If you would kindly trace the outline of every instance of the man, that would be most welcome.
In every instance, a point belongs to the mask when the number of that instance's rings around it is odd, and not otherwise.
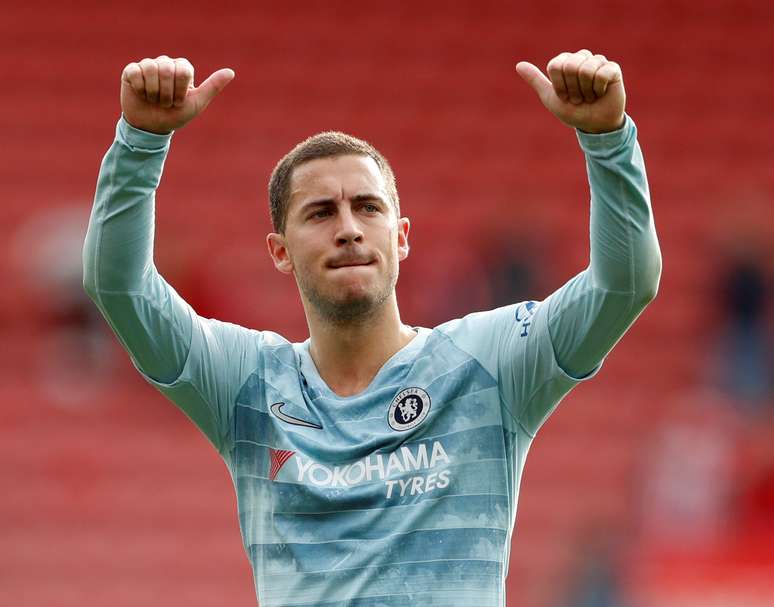
[[[84,286],[130,354],[139,372],[194,420],[223,457],[235,483],[242,534],[261,606],[505,605],[504,586],[521,475],[529,446],[543,422],[570,388],[597,373],[605,356],[657,292],[661,263],[635,125],[625,112],[625,94],[620,66],[585,49],[556,56],[547,65],[548,77],[525,61],[515,67],[553,114],[575,130],[586,157],[591,190],[591,265],[542,302],[529,301],[466,316],[431,329],[406,325],[400,319],[395,293],[399,262],[409,254],[409,220],[401,215],[394,177],[387,161],[369,144],[340,133],[322,133],[300,144],[277,164],[269,185],[274,231],[266,239],[276,269],[296,278],[311,338],[294,344],[275,334],[199,317],[159,275],[152,261],[154,197],[172,134],[203,110],[234,76],[233,70],[218,70],[197,88],[189,61],[162,56],[126,65],[121,80],[121,112],[114,142],[103,160],[84,251]]]

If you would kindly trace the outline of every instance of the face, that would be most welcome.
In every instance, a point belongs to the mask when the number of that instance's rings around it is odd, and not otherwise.
[[[276,267],[282,272],[294,275],[305,305],[311,305],[324,318],[334,321],[344,321],[367,317],[393,296],[398,274],[398,265],[408,254],[409,219],[398,218],[387,193],[386,183],[375,161],[367,156],[348,155],[311,160],[295,168],[290,183],[290,196],[284,234],[268,234],[267,243]]]

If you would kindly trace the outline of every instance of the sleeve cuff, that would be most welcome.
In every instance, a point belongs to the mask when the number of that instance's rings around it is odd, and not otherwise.
[[[164,150],[168,148],[174,131],[168,134],[160,134],[148,132],[134,127],[127,122],[122,113],[116,128],[116,138],[127,146],[133,151],[155,152]]]
[[[625,113],[625,119],[622,127],[614,131],[596,134],[583,132],[576,128],[575,130],[580,146],[585,153],[592,155],[599,155],[599,152],[606,153],[626,145],[633,137],[636,137],[636,125],[629,115]]]

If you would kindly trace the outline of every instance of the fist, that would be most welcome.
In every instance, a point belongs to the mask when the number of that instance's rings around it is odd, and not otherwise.
[[[626,98],[621,69],[617,62],[609,61],[604,55],[593,54],[586,48],[575,53],[563,52],[549,61],[546,68],[548,77],[532,64],[522,61],[516,65],[517,72],[534,90],[546,108],[565,124],[589,133],[601,133],[616,130],[623,127]]]
[[[234,78],[235,74],[233,70],[227,68],[218,70],[209,76],[199,87],[194,87],[194,69],[191,63],[185,58],[172,59],[164,54],[155,59],[145,58],[139,62],[127,64],[122,72],[120,99],[122,112],[126,121],[136,128],[159,134],[167,134],[182,127],[205,109],[216,95]]]

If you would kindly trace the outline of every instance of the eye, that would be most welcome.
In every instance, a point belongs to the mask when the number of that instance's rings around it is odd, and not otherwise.
[[[379,211],[379,207],[376,205],[372,203],[365,203],[363,207],[366,212],[371,213],[375,213]]]
[[[329,216],[331,214],[331,210],[323,208],[316,211],[312,213],[309,217],[311,219],[321,218]]]

